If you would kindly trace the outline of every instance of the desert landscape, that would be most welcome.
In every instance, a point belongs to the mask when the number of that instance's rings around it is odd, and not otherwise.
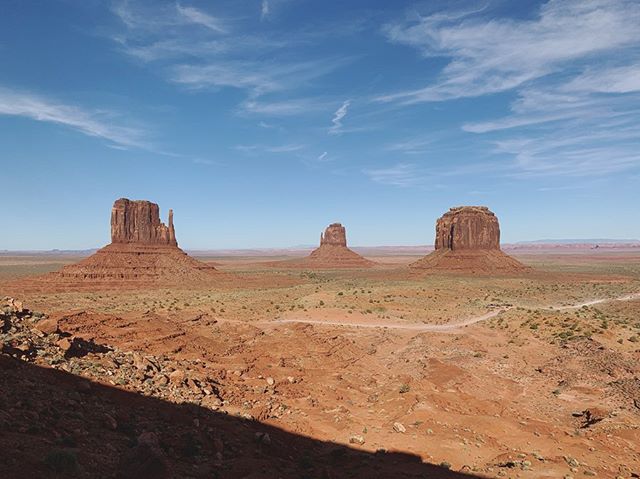
[[[437,221],[434,251],[424,257],[384,249],[369,260],[347,249],[345,227],[331,225],[310,257],[230,256],[192,258],[178,247],[171,212],[168,227],[159,221],[158,206],[148,201],[116,200],[111,216],[112,243],[87,257],[55,254],[0,255],[2,318],[0,447],[13,453],[2,457],[3,477],[487,477],[637,477],[640,472],[640,321],[640,245],[579,246],[513,249],[514,258],[501,250],[499,220],[486,208],[453,208]]]
[[[640,479],[640,0],[214,0],[0,0],[0,479]]]

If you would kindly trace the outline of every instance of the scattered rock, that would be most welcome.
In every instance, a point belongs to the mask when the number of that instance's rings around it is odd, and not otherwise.
[[[406,428],[405,427],[402,423],[398,422],[394,422],[393,427],[394,431],[398,433],[404,433],[406,432]]]
[[[175,384],[183,384],[185,380],[186,376],[184,372],[185,371],[178,370],[174,370],[176,371],[172,371],[169,375],[169,379],[170,383]]]
[[[45,334],[53,334],[59,332],[59,324],[57,319],[52,318],[48,318],[37,322],[35,328]]]
[[[354,444],[363,445],[365,442],[365,438],[361,435],[352,435],[349,439],[349,443]]]
[[[592,408],[586,409],[582,412],[582,416],[584,417],[584,421],[581,427],[583,428],[587,428],[595,424],[600,422],[605,419],[609,415],[607,411],[601,408],[597,407],[590,407]]]
[[[267,445],[271,444],[271,439],[268,433],[260,432],[256,432],[254,436],[256,442],[257,442],[261,444]]]
[[[57,341],[56,345],[65,353],[71,350],[72,344],[72,342],[67,338],[63,338],[58,341]]]

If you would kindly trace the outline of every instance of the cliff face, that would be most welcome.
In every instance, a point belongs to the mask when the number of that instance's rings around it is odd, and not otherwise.
[[[111,243],[134,243],[144,245],[164,245],[177,246],[173,221],[173,211],[169,210],[168,226],[160,221],[158,205],[149,201],[141,200],[134,201],[122,198],[115,201],[111,215]]]
[[[497,216],[486,207],[480,206],[464,206],[452,208],[437,220],[436,227],[435,249],[466,250],[500,250],[500,230]]]
[[[346,228],[339,223],[333,223],[327,227],[323,233],[321,233],[320,242],[320,246],[325,245],[343,246],[345,247],[347,246],[346,239]]]

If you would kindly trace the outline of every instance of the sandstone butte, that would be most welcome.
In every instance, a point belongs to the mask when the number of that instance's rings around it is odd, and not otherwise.
[[[44,281],[64,283],[74,285],[99,284],[119,286],[144,284],[196,282],[210,280],[218,273],[215,268],[192,258],[178,247],[173,220],[173,211],[169,210],[168,225],[161,223],[158,204],[147,201],[121,198],[115,201],[111,213],[111,243],[100,249],[93,255],[75,264],[66,266],[59,271],[39,278]]]
[[[528,268],[507,254],[500,249],[500,229],[498,219],[486,206],[461,206],[452,208],[436,221],[435,251],[410,265],[412,268],[480,273],[505,272],[505,273],[522,271]]]
[[[342,224],[338,223],[333,223],[328,226],[320,236],[320,245],[305,258],[280,262],[275,264],[278,266],[329,269],[368,268],[377,264],[367,259],[356,253],[347,247],[346,230]]]

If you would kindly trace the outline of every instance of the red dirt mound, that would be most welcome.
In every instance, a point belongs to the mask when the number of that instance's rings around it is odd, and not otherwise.
[[[464,206],[452,208],[439,219],[436,224],[435,251],[410,265],[412,268],[433,270],[478,273],[507,273],[523,271],[528,268],[500,250],[500,232],[498,219],[487,207],[479,206]]]

